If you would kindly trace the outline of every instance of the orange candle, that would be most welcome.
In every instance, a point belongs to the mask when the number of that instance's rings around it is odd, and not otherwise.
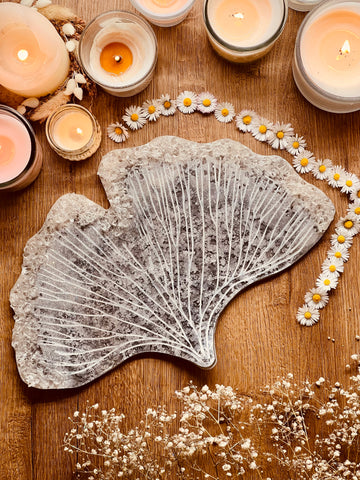
[[[51,22],[33,8],[10,2],[0,3],[0,84],[6,88],[25,97],[38,97],[51,93],[64,81],[68,74],[70,65],[69,56],[64,43]]]
[[[118,75],[123,73],[132,65],[133,61],[133,56],[131,51],[128,46],[120,42],[111,42],[103,48],[100,54],[100,63],[102,68],[106,71],[113,74]]]

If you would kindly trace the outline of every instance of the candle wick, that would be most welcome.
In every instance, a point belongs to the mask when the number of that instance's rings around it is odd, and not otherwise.
[[[122,61],[122,57],[120,55],[116,55],[114,58],[114,60],[118,63],[120,63]]]
[[[233,17],[235,18],[244,19],[244,15],[240,12],[232,14]]]

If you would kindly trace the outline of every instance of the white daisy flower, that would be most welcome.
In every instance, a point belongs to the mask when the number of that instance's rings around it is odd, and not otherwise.
[[[301,174],[309,172],[312,170],[315,162],[315,158],[312,152],[308,151],[309,150],[304,150],[304,151],[300,153],[293,158],[293,165],[296,171]]]
[[[355,202],[356,201],[360,201],[360,182],[358,183],[355,184],[357,185],[354,185],[352,190],[350,194],[350,200]]]
[[[296,316],[297,320],[301,325],[306,326],[311,326],[318,322],[320,317],[320,313],[319,313],[318,309],[317,309],[306,304],[299,308]]]
[[[309,292],[307,292],[305,296],[305,300],[306,304],[312,308],[317,309],[321,309],[325,307],[328,302],[329,298],[327,291],[324,288],[320,287],[314,287],[316,288],[312,288]]]
[[[340,188],[341,186],[341,192],[348,194],[352,193],[353,191],[357,189],[357,187],[359,184],[359,180],[357,176],[351,173],[347,172],[346,171],[344,177],[340,178],[339,183]]]
[[[352,204],[349,204],[347,212],[348,214],[352,214],[356,215],[356,217],[360,219],[360,201],[357,201]]]
[[[127,128],[125,127],[121,124],[117,122],[111,124],[107,127],[107,131],[108,137],[112,140],[117,143],[121,143],[125,141],[129,136]]]
[[[185,114],[189,114],[193,113],[197,110],[198,104],[198,99],[197,95],[193,92],[189,91],[185,91],[181,93],[180,93],[176,100],[176,103],[177,107],[180,111],[181,112]]]
[[[290,138],[286,147],[286,150],[292,155],[297,155],[306,149],[307,144],[304,138],[302,137],[297,134]]]
[[[336,247],[336,248],[340,245],[347,249],[351,247],[353,240],[353,236],[348,234],[348,232],[344,232],[340,234],[336,233],[332,235],[330,240],[332,247]]]
[[[323,263],[321,268],[323,273],[329,274],[330,273],[334,274],[338,277],[344,270],[344,263],[342,259],[339,259],[335,257],[331,257],[333,258],[327,258]]]
[[[258,117],[255,121],[255,118],[252,123],[252,127],[250,131],[255,138],[259,141],[263,142],[268,141],[273,125],[272,123],[264,118]]]
[[[350,213],[345,217],[341,218],[337,223],[335,228],[335,232],[339,235],[347,235],[354,236],[359,232],[360,226],[360,222],[358,216],[354,213]]]
[[[328,257],[330,258],[334,257],[338,259],[341,259],[344,263],[348,261],[349,257],[349,253],[348,248],[342,244],[337,243],[339,244],[332,246],[330,250],[328,252]]]
[[[285,149],[290,140],[294,134],[293,127],[289,124],[282,124],[278,122],[274,124],[273,128],[270,132],[268,141],[272,148],[277,149],[281,149],[281,150]]]
[[[220,122],[224,123],[228,123],[232,121],[235,115],[235,111],[234,107],[231,103],[227,102],[221,102],[223,103],[218,103],[215,109],[214,114],[216,119]]]
[[[329,185],[334,188],[338,188],[344,180],[346,176],[346,171],[340,166],[333,166],[327,170],[327,180]]]
[[[143,103],[142,108],[143,111],[146,117],[150,122],[152,121],[156,121],[160,116],[160,105],[157,100],[153,99],[152,100],[148,100]]]
[[[146,123],[146,116],[141,107],[137,106],[131,106],[125,109],[125,113],[122,117],[123,120],[126,124],[131,130],[137,130],[143,128],[143,127]]]
[[[252,127],[254,122],[258,121],[258,116],[255,111],[249,110],[242,110],[236,117],[236,127],[241,131],[245,133],[247,132],[251,132]]]
[[[334,273],[330,272],[322,272],[316,281],[316,286],[322,288],[327,291],[331,290],[336,288],[338,283],[338,277],[339,276]]]
[[[160,111],[161,115],[166,116],[174,115],[176,111],[176,104],[175,100],[172,100],[169,94],[163,94],[158,101],[160,105]]]
[[[199,94],[198,99],[198,109],[201,113],[205,114],[214,112],[217,105],[217,100],[214,95],[208,92],[203,92]]]
[[[321,160],[315,160],[315,161],[313,165],[312,172],[316,179],[323,180],[327,179],[327,177],[328,169],[331,168],[332,164],[331,160],[327,159]]]

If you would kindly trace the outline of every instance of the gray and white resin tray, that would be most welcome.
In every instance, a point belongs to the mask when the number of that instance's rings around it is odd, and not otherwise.
[[[334,208],[330,200],[318,189],[302,180],[285,160],[277,156],[260,156],[233,140],[222,140],[206,144],[200,144],[173,137],[160,137],[143,146],[110,152],[102,160],[99,173],[110,203],[108,211],[81,195],[67,194],[60,198],[52,208],[41,230],[25,246],[22,272],[11,293],[11,305],[15,314],[13,342],[20,377],[30,386],[43,389],[79,387],[95,379],[137,354],[157,352],[181,358],[205,368],[212,367],[216,361],[214,337],[217,320],[227,303],[244,288],[292,265],[319,240],[333,218]]]

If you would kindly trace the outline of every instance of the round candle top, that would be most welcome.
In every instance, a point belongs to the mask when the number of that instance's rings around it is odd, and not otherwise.
[[[85,111],[81,110],[72,109],[68,111],[64,110],[63,112],[55,121],[52,128],[52,139],[59,149],[70,151],[80,150],[88,144],[94,132],[93,122],[90,116]]]
[[[32,147],[31,139],[28,131],[24,124],[15,118],[6,114],[0,113],[0,184],[15,179],[26,167],[31,157]]]
[[[192,1],[186,0],[136,0],[139,6],[145,9],[154,14],[167,15],[179,12],[187,7],[189,3],[192,3]]]
[[[306,73],[316,85],[332,94],[347,97],[360,97],[360,4],[347,4],[340,5],[330,10],[318,14],[315,19],[304,28],[300,42],[300,53]]]
[[[261,43],[265,42],[272,37],[280,26],[283,18],[283,3],[278,0],[209,0],[207,4],[207,12],[210,25],[218,37],[223,41],[235,47],[252,47]]]
[[[156,41],[152,35],[140,24],[133,22],[123,22],[116,19],[105,22],[102,29],[96,35],[90,50],[90,55],[89,74],[97,81],[108,86],[122,86],[135,83],[144,77],[152,68],[156,54]]]

